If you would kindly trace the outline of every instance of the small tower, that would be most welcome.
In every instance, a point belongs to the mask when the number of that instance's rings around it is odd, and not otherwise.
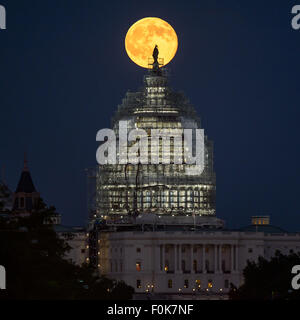
[[[25,214],[29,214],[33,210],[37,203],[40,197],[40,195],[36,190],[32,180],[31,175],[28,168],[27,163],[26,155],[24,155],[24,167],[20,179],[13,197],[13,210],[20,213]]]

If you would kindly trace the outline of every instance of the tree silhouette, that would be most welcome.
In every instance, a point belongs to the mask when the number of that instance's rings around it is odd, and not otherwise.
[[[231,288],[229,296],[233,300],[263,300],[286,299],[290,300],[295,299],[300,299],[300,290],[293,290],[291,284],[292,278],[296,275],[292,275],[291,271],[294,265],[300,265],[300,254],[291,251],[289,255],[284,255],[278,251],[276,251],[275,256],[268,260],[262,257],[259,258],[257,263],[248,261],[247,265],[243,272],[244,278],[244,283],[241,287],[237,288],[231,284]]]

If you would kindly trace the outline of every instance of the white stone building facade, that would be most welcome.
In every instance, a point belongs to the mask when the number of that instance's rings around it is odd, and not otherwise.
[[[289,254],[292,249],[295,253],[300,251],[300,233],[254,232],[217,230],[213,231],[206,230],[202,231],[149,231],[101,232],[99,236],[99,266],[99,271],[109,277],[124,281],[135,289],[136,293],[152,292],[164,294],[205,294],[209,293],[222,294],[228,293],[231,283],[238,287],[243,283],[243,272],[248,260],[257,261],[259,256],[270,258],[278,250],[285,254]]]

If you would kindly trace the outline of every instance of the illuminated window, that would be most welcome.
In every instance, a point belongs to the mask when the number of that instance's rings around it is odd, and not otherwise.
[[[141,287],[141,280],[138,279],[136,283],[136,286],[139,290]]]
[[[208,280],[208,288],[212,288],[213,286],[213,284],[212,280]]]
[[[201,280],[197,279],[195,282],[198,288],[202,287],[201,286]]]
[[[172,280],[170,278],[168,281],[168,288],[172,288]]]
[[[168,271],[169,269],[169,262],[170,261],[166,260],[164,268],[165,271]]]
[[[141,262],[136,262],[136,269],[138,272],[141,271]]]

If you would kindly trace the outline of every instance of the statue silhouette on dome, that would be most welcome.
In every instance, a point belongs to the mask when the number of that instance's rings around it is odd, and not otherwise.
[[[154,63],[153,64],[159,63],[158,62],[158,58],[159,52],[158,47],[156,44],[155,47],[153,51],[153,55]]]
[[[156,44],[155,47],[153,51],[153,56],[152,54],[154,61],[152,65],[153,67],[153,72],[154,70],[157,74],[159,71],[159,65],[158,58],[159,52],[158,47]]]

